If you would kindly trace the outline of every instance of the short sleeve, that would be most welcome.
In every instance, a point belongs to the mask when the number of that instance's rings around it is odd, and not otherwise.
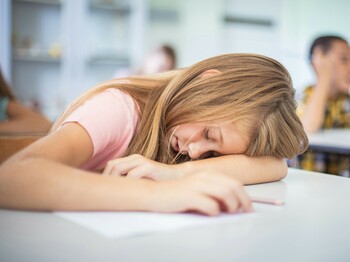
[[[117,89],[107,89],[88,100],[70,115],[66,119],[63,124],[69,122],[77,122],[87,131],[92,141],[94,150],[92,158],[81,167],[90,170],[102,169],[109,160],[122,156],[126,150],[135,132],[138,120],[138,116],[135,103],[130,96]]]

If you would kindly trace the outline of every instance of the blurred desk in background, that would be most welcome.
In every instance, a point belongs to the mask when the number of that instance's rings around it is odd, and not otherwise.
[[[348,168],[349,172],[344,172],[344,176],[350,176],[350,129],[325,129],[313,134],[308,135],[309,141],[308,152],[320,153],[338,155],[346,160],[347,157],[348,161]]]
[[[309,145],[308,149],[314,151],[328,153],[332,153],[350,156],[350,129],[326,129],[314,134],[308,135],[309,141]]]
[[[38,133],[16,133],[18,134],[10,133],[4,133],[0,134],[0,164],[6,160],[8,158],[20,150],[24,148],[30,144],[34,142],[40,138],[46,135],[46,133],[40,133],[42,132]]]

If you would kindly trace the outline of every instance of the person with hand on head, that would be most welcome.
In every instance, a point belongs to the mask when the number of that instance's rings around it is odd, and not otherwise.
[[[209,215],[215,215],[224,212],[251,211],[251,202],[242,185],[247,184],[275,181],[285,177],[287,170],[285,158],[292,158],[306,149],[309,142],[296,112],[296,103],[290,75],[280,63],[268,57],[250,54],[228,54],[207,59],[190,67],[160,74],[115,79],[102,83],[73,102],[54,124],[51,134],[37,141],[5,162],[0,168],[0,207],[16,209],[47,210],[137,210],[161,212],[179,212],[194,211]]]
[[[309,54],[310,62],[315,72],[317,78],[315,85],[307,87],[304,91],[304,96],[298,110],[303,125],[307,133],[315,133],[322,129],[337,128],[350,128],[350,50],[348,42],[343,38],[336,36],[322,36],[315,39],[311,46]],[[334,174],[340,174],[343,170],[347,170],[348,161],[341,157],[332,154],[328,155],[308,152],[300,158],[301,162],[301,167],[306,169]]]
[[[339,128],[350,127],[350,50],[349,45],[345,39],[337,36],[321,36],[314,40],[311,46],[309,54],[311,64],[317,77],[316,84],[305,89],[303,101],[299,109],[302,122],[307,133],[313,133],[326,128]]]
[[[51,126],[51,122],[41,114],[32,110],[21,103],[17,100],[12,91],[10,87],[6,81],[0,70],[0,134],[5,134],[24,133],[32,133],[39,132],[46,133],[50,130]]]

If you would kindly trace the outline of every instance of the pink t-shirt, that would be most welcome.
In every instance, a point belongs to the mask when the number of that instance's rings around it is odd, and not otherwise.
[[[94,96],[88,100],[70,115],[66,119],[62,124],[62,125],[69,122],[76,122],[86,129],[93,143],[93,156],[85,163],[80,167],[87,170],[99,170],[105,167],[106,163],[110,160],[122,156],[126,150],[135,132],[139,118],[136,105],[133,99],[128,95],[117,89],[110,88]]]

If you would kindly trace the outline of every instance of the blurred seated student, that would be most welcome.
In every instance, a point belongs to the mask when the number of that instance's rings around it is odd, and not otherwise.
[[[19,133],[45,133],[49,131],[51,127],[51,122],[41,114],[32,110],[21,103],[17,100],[12,91],[10,87],[6,81],[0,70],[0,134]]]
[[[337,128],[350,128],[350,51],[348,42],[345,39],[338,36],[321,36],[314,40],[311,46],[309,54],[310,62],[315,72],[317,78],[315,84],[306,88],[304,92],[303,100],[298,109],[304,128],[307,133],[313,133],[322,129]],[[342,174],[343,170],[348,170],[348,160],[335,155],[315,154],[309,152],[302,157],[301,166],[306,169],[334,174]]]
[[[139,69],[133,70],[125,69],[117,71],[115,77],[119,78],[122,77],[126,77],[132,75],[147,75],[164,72],[172,70],[176,68],[176,53],[173,47],[169,45],[161,45],[153,50],[148,54],[142,67],[138,68]]]

